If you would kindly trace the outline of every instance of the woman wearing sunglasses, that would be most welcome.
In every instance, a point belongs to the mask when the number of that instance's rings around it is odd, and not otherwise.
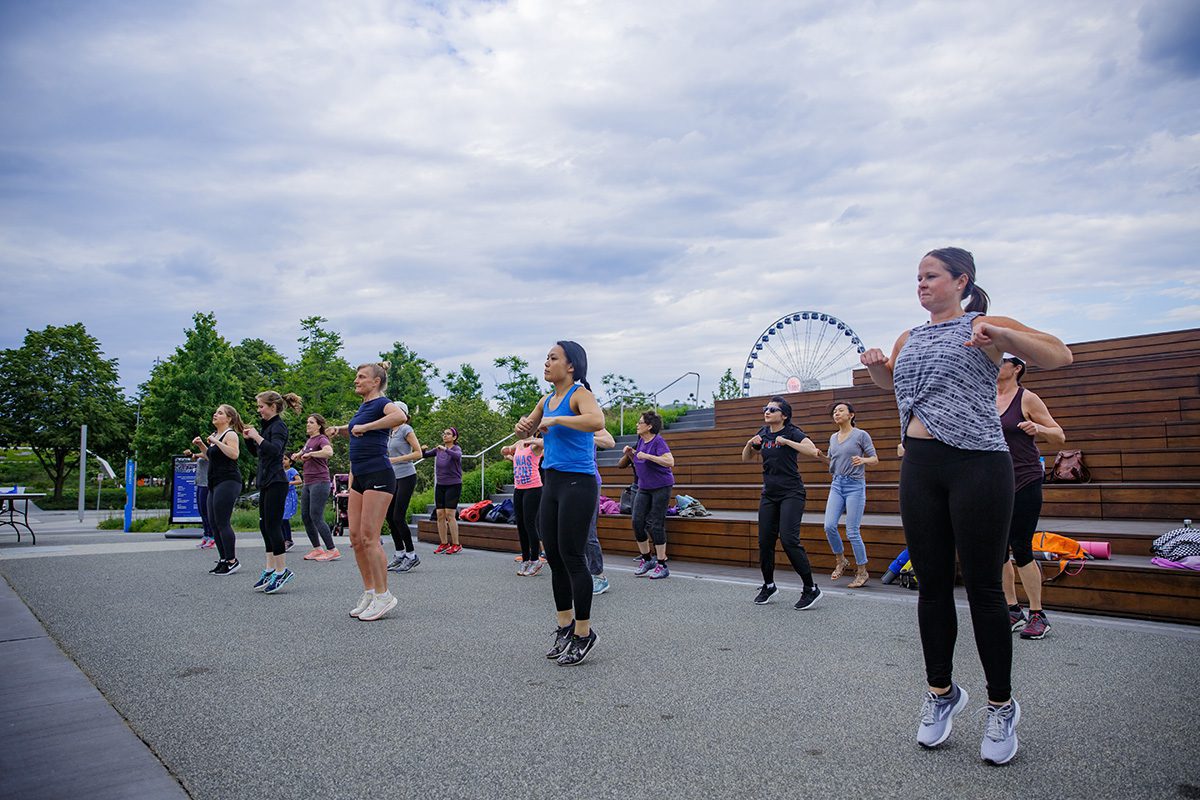
[[[781,540],[785,551],[794,569],[803,581],[803,590],[795,608],[801,610],[809,609],[819,600],[821,593],[814,581],[807,553],[800,542],[799,532],[806,501],[806,490],[798,470],[797,453],[816,459],[824,458],[819,450],[803,431],[791,423],[793,409],[782,397],[774,396],[763,408],[764,425],[742,448],[742,462],[748,462],[757,458],[762,460],[763,489],[760,501],[758,538],[760,563],[764,583],[754,601],[758,605],[767,604],[778,591],[774,581],[774,571],[776,542]]]

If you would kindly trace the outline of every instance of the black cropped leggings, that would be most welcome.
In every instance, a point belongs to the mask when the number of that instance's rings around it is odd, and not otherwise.
[[[1000,703],[1010,699],[1012,650],[1011,631],[1002,584],[1002,567],[1006,557],[1014,492],[1014,475],[1009,452],[961,450],[937,441],[907,438],[902,462],[899,494],[901,515],[910,557],[919,582],[918,619],[928,683],[937,688],[951,685],[957,621],[954,593],[956,552],[968,599],[976,643],[986,678],[989,701]]]
[[[765,584],[774,582],[776,542],[781,540],[784,549],[795,571],[801,578],[806,588],[814,585],[810,563],[805,550],[800,542],[800,527],[806,502],[806,494],[796,494],[779,497],[771,497],[764,493],[760,499],[758,535],[760,566]]]
[[[241,483],[237,480],[228,480],[209,487],[208,496],[209,517],[220,559],[224,561],[232,561],[236,559],[236,538],[231,522],[233,510],[241,489]]]
[[[396,478],[394,491],[387,518],[388,523],[397,553],[403,552],[410,553],[414,552],[414,546],[409,525],[407,519],[408,509],[416,484],[416,474]]]
[[[514,510],[523,561],[536,561],[539,557],[539,540],[538,517],[542,494],[542,487],[536,487],[525,489],[514,489]]]
[[[553,591],[557,611],[564,612],[573,609],[576,620],[589,620],[592,601],[592,577],[587,567],[585,552],[589,526],[597,510],[598,496],[598,485],[594,474],[562,472],[552,469],[545,469],[543,479],[543,488],[538,518],[538,528],[551,570]]]
[[[260,488],[259,510],[260,514],[260,530],[262,534],[267,552],[273,555],[281,555],[286,551],[282,527],[282,518],[289,484],[285,482],[276,482]]]
[[[1014,494],[1013,509],[1009,532],[1009,545],[1015,565],[1020,568],[1033,561],[1032,542],[1038,525],[1043,498],[1041,481],[1027,485]]]
[[[655,545],[663,546],[667,544],[665,525],[665,518],[672,486],[666,486],[648,490],[639,488],[635,494],[632,511],[632,525],[636,541],[645,542],[649,537]]]

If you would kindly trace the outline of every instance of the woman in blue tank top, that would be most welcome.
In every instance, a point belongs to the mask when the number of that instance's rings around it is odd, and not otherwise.
[[[953,653],[957,630],[954,590],[956,551],[966,587],[976,642],[986,678],[989,705],[980,754],[985,762],[1004,765],[1016,755],[1020,708],[1011,694],[1012,641],[1001,576],[1006,553],[1014,490],[1013,468],[995,405],[997,367],[1005,350],[1047,369],[1072,363],[1072,354],[1060,340],[1005,317],[986,316],[988,297],[976,284],[973,255],[957,247],[929,251],[917,266],[918,299],[931,320],[900,335],[889,358],[877,347],[860,356],[877,386],[896,392],[904,450],[900,480],[900,509],[909,554],[919,581],[918,619],[928,683],[916,739],[927,749],[941,745],[951,733],[952,718],[967,705],[967,693],[952,680]]]
[[[590,616],[593,586],[585,555],[589,524],[597,509],[598,491],[593,433],[604,428],[604,416],[587,382],[587,358],[584,349],[573,341],[559,341],[547,354],[543,377],[554,385],[554,391],[542,399],[528,416],[522,418],[514,428],[520,436],[529,436],[539,430],[543,432],[543,488],[538,524],[551,573],[557,616],[555,643],[545,656],[563,665],[577,665],[587,656],[597,638],[591,629]]]
[[[396,606],[397,600],[387,587],[387,560],[380,538],[383,523],[390,507],[395,488],[395,475],[387,453],[387,444],[390,430],[407,422],[407,414],[385,396],[390,361],[359,365],[355,378],[355,392],[364,400],[348,424],[326,429],[330,439],[343,435],[350,437],[349,453],[352,477],[348,501],[348,512],[351,541],[365,591],[349,615],[363,621],[375,621]]]

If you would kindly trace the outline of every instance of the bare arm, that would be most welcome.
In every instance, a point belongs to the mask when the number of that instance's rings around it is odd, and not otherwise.
[[[384,415],[379,419],[369,423],[362,423],[355,425],[352,434],[358,436],[373,430],[390,429],[398,427],[408,421],[408,415],[394,403],[387,403],[383,409]]]
[[[547,395],[540,399],[530,413],[519,420],[514,427],[514,431],[520,436],[527,437],[533,434],[539,427],[542,421],[544,404],[546,400],[550,395]]]
[[[741,459],[744,463],[760,459],[761,457],[761,451],[762,439],[760,435],[756,434],[747,441],[742,450]]]
[[[982,316],[973,320],[973,336],[966,342],[967,346],[982,347],[996,362],[1005,351],[1019,356],[1031,364],[1044,368],[1054,368],[1070,365],[1073,361],[1073,355],[1063,342],[1053,335],[1030,328],[1011,318],[995,316]]]
[[[674,459],[672,454],[668,451],[665,455],[652,455],[644,452],[638,453],[637,457],[641,460],[646,460],[672,469],[674,465]]]
[[[594,444],[601,449],[609,449],[615,446],[615,439],[606,428],[602,428],[594,433]]]
[[[227,430],[223,439],[217,437],[215,433],[209,436],[209,440],[212,444],[216,445],[225,456],[233,460],[237,459],[240,453],[239,440],[236,431],[232,437],[226,435],[230,432]]]
[[[806,437],[798,443],[784,437],[777,437],[775,441],[779,444],[785,445],[798,452],[818,460],[822,459],[822,455],[820,451],[810,438]]]
[[[1027,434],[1034,437],[1042,435],[1047,442],[1055,447],[1062,447],[1066,441],[1065,433],[1062,428],[1053,418],[1044,402],[1035,394],[1026,390],[1022,397],[1022,411],[1026,419],[1018,426]]]
[[[604,430],[604,415],[591,391],[580,387],[571,396],[571,409],[576,414],[571,416],[564,416],[542,417],[538,428],[544,431],[555,425],[560,425],[573,430],[595,433]],[[608,438],[609,443],[614,443],[610,434]]]
[[[860,357],[860,362],[867,367],[873,382],[880,388],[890,391],[894,390],[893,375],[896,360],[900,351],[907,340],[909,334],[906,330],[894,344],[890,358],[885,357],[882,351],[878,348],[873,348],[863,353]]]

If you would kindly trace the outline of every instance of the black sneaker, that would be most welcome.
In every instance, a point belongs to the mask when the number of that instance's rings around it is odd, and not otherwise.
[[[240,569],[240,562],[236,558],[232,561],[226,563],[227,568],[225,572],[220,574],[232,574],[236,572]]]
[[[224,574],[221,571],[222,567],[226,562],[219,560],[215,564],[214,568],[208,570],[209,574]]]
[[[821,597],[821,591],[815,584],[810,588],[806,588],[803,590],[800,598],[795,605],[794,608],[798,610],[805,610],[814,606]]]
[[[569,644],[566,650],[557,660],[557,664],[567,666],[579,664],[584,660],[592,648],[597,638],[595,631],[590,631],[588,637],[571,636]]]
[[[556,628],[556,636],[554,645],[546,654],[546,658],[551,659],[557,659],[564,654],[568,647],[573,636],[574,626],[573,620],[570,625],[563,627]]]
[[[767,604],[778,591],[778,587],[764,584],[755,598],[753,603],[760,605]]]

